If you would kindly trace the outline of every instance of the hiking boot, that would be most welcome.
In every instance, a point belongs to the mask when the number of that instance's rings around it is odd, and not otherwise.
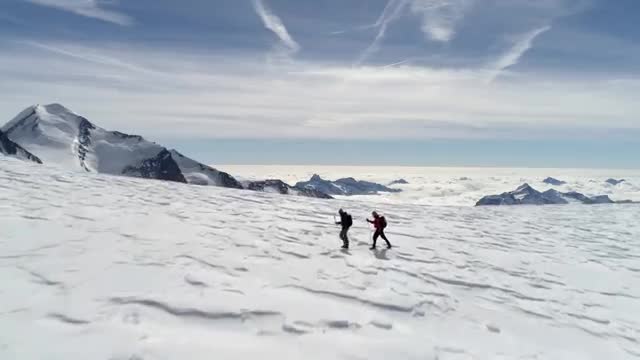
[[[373,246],[369,248],[371,250],[375,250],[376,248],[377,247]]]

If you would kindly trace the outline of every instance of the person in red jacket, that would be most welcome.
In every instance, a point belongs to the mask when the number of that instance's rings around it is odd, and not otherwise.
[[[374,224],[375,231],[373,237],[373,246],[369,249],[373,250],[376,249],[376,243],[378,237],[382,237],[385,241],[389,250],[392,246],[384,233],[384,229],[386,228],[387,224],[386,220],[384,216],[380,216],[376,211],[372,212],[373,220],[365,219],[370,223]]]

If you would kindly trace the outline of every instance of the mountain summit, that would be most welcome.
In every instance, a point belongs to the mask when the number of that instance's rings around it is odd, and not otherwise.
[[[230,175],[198,162],[137,135],[130,135],[116,131],[109,131],[95,125],[85,118],[58,104],[30,106],[1,128],[7,138],[16,143],[30,153],[35,154],[45,163],[57,164],[71,169],[92,172],[148,178],[202,185],[212,185],[233,188],[242,188],[241,184]]]

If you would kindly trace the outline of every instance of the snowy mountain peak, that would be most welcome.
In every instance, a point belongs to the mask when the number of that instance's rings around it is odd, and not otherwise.
[[[74,170],[149,178],[197,184],[241,188],[240,184],[230,175],[199,163],[153,142],[148,141],[137,135],[131,135],[116,131],[109,131],[97,126],[84,117],[77,114],[60,104],[34,105],[24,110],[2,128],[8,138],[20,145],[31,153],[36,154],[46,163],[55,164]]]
[[[516,193],[532,193],[536,191],[536,190],[531,187],[528,183],[524,183],[515,190]]]
[[[31,127],[34,131],[42,121],[48,126],[55,126],[61,131],[66,132],[74,128],[79,126],[80,122],[84,119],[63,106],[59,104],[55,104],[41,105],[37,104],[29,107],[21,112],[4,126],[2,130],[7,133],[12,133],[23,127]]]

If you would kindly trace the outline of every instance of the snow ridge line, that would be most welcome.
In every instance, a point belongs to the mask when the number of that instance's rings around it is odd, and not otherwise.
[[[178,317],[187,318],[191,318],[213,320],[219,320],[232,319],[244,321],[251,318],[284,317],[281,312],[264,310],[250,310],[238,312],[223,312],[207,311],[194,308],[185,308],[173,306],[167,303],[151,299],[147,299],[134,297],[114,297],[109,299],[112,304],[121,305],[140,305],[159,310]]]
[[[405,313],[413,313],[417,314],[417,309],[426,304],[430,304],[432,302],[428,300],[420,301],[414,305],[408,306],[378,302],[361,298],[356,296],[332,291],[314,289],[298,285],[285,285],[280,288],[290,288],[304,291],[313,294],[327,296],[360,303],[366,305],[380,309],[389,311]]]

